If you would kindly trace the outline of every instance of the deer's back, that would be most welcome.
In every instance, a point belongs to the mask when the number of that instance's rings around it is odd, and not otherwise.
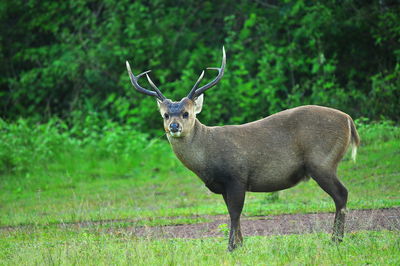
[[[308,175],[307,168],[316,165],[329,169],[336,166],[343,156],[349,144],[350,137],[349,116],[341,111],[325,107],[315,106],[303,106],[286,110],[257,121],[241,125],[233,126],[213,127],[209,128],[209,142],[201,144],[213,153],[207,162],[207,175],[222,182],[230,178],[238,179],[247,185],[249,191],[274,191],[293,186]]]

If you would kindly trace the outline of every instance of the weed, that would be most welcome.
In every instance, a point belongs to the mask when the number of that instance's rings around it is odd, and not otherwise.
[[[229,234],[229,226],[225,223],[221,224],[218,227],[218,231],[224,234],[224,237],[227,238]]]

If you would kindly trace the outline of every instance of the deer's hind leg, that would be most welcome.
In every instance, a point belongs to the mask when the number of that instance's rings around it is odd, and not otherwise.
[[[318,167],[313,167],[309,169],[309,171],[311,176],[318,184],[323,190],[331,196],[334,201],[336,207],[336,211],[334,221],[332,240],[336,242],[342,241],[344,235],[345,215],[345,211],[347,202],[348,192],[344,185],[341,183],[337,177],[335,168],[330,170],[322,169],[318,169]]]

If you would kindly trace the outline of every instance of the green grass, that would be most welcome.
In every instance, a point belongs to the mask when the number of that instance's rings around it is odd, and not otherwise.
[[[270,237],[246,237],[244,246],[232,253],[226,252],[226,246],[222,238],[188,239],[150,239],[138,238],[126,231],[116,234],[53,228],[43,229],[33,229],[28,230],[6,231],[0,231],[0,260],[2,265],[128,265],[255,265],[340,265],[398,265],[400,261],[400,236],[398,231],[362,232],[347,234],[344,242],[339,245],[333,244],[330,240],[330,235],[322,233],[316,234],[274,236]]]
[[[151,145],[143,146],[142,150],[132,149],[132,156],[114,154],[106,157],[99,143],[99,152],[91,146],[75,147],[68,151],[60,152],[55,159],[42,162],[31,171],[6,173],[1,176],[0,185],[0,226],[9,226],[29,224],[40,225],[83,221],[114,220],[126,219],[136,225],[161,225],[179,223],[191,223],[203,221],[198,215],[226,214],[227,210],[220,195],[212,194],[195,175],[186,170],[174,156],[168,144],[162,141],[153,141]],[[340,165],[338,175],[349,190],[348,209],[382,208],[400,206],[400,129],[383,123],[373,126],[359,125],[360,136],[366,143],[358,149],[357,163],[350,161],[348,155]],[[244,215],[261,215],[291,213],[330,212],[334,211],[334,201],[311,180],[290,189],[279,192],[279,196],[263,193],[247,193]],[[181,217],[170,221],[166,217]]]
[[[124,227],[199,223],[207,221],[207,215],[228,214],[221,197],[208,191],[199,179],[183,167],[173,154],[168,144],[164,141],[154,140],[149,143],[143,135],[128,128],[105,129],[104,136],[88,131],[86,136],[79,139],[70,132],[63,132],[51,125],[30,128],[24,123],[15,125],[0,124],[1,139],[0,146],[0,227],[0,265],[54,264],[103,265],[122,264],[149,265],[170,264],[175,265],[252,264],[315,264],[319,265],[348,264],[354,265],[377,264],[398,265],[400,261],[399,231],[361,232],[347,234],[344,242],[338,246],[331,243],[329,235],[325,233],[266,237],[246,237],[244,246],[232,253],[226,252],[226,239],[219,238],[187,240],[138,238]],[[387,123],[373,124],[357,124],[363,143],[359,150],[356,164],[351,161],[347,155],[339,167],[339,176],[349,191],[348,209],[382,208],[400,206],[400,128]],[[248,193],[243,215],[259,215],[334,211],[334,204],[330,197],[318,187],[314,181],[310,180],[295,187],[275,194],[259,193]],[[95,221],[84,228],[60,225],[83,221]],[[47,144],[37,147],[42,142]]]

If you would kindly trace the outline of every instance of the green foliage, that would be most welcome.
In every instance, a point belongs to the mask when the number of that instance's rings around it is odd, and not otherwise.
[[[153,68],[153,77],[167,97],[177,100],[186,95],[203,68],[219,65],[222,45],[227,48],[228,64],[224,79],[218,86],[207,93],[205,112],[200,116],[203,121],[210,124],[247,122],[287,108],[304,104],[318,104],[336,107],[356,117],[364,116],[379,120],[381,116],[398,121],[400,63],[400,6],[397,1],[314,1],[298,0],[276,1],[272,4],[260,1],[242,1],[234,4],[230,1],[145,1],[111,0],[96,2],[86,0],[57,2],[32,0],[2,1],[0,8],[0,21],[3,26],[0,31],[0,88],[1,118],[31,117],[38,121],[43,121],[55,115],[64,118],[76,117],[78,112],[83,118],[92,113],[98,113],[100,121],[108,121],[111,117],[114,121],[130,124],[138,131],[155,133],[161,128],[154,100],[135,92],[130,85],[124,62],[129,59],[135,73]],[[210,80],[215,73],[208,70],[205,80]],[[143,79],[143,86],[148,86]]]
[[[139,132],[129,125],[120,125],[109,120],[100,122],[97,115],[93,114],[80,121],[75,120],[74,125],[70,126],[58,119],[52,119],[46,123],[40,124],[24,119],[20,119],[10,124],[0,119],[0,187],[10,188],[18,192],[26,190],[47,190],[55,186],[67,186],[72,185],[76,182],[100,178],[127,178],[133,176],[139,178],[143,175],[165,171],[176,166],[177,161],[171,159],[173,155],[170,151],[170,147],[164,142],[157,139],[149,140],[147,135]],[[166,161],[163,165],[158,163],[160,157],[165,157]]]
[[[52,158],[57,158],[57,153],[58,153],[64,150],[68,150],[73,146],[75,141],[69,137],[67,133],[62,131],[65,125],[57,120],[51,120],[45,124],[33,124],[21,118],[14,123],[7,123],[3,120],[0,119],[0,169],[2,173],[7,172],[17,172],[26,171],[33,168],[42,167],[43,163]]]
[[[367,118],[358,118],[355,122],[358,132],[361,137],[361,145],[369,145],[385,142],[391,140],[400,139],[400,127],[396,126],[392,121],[384,120],[378,123],[376,122],[372,122]]]

